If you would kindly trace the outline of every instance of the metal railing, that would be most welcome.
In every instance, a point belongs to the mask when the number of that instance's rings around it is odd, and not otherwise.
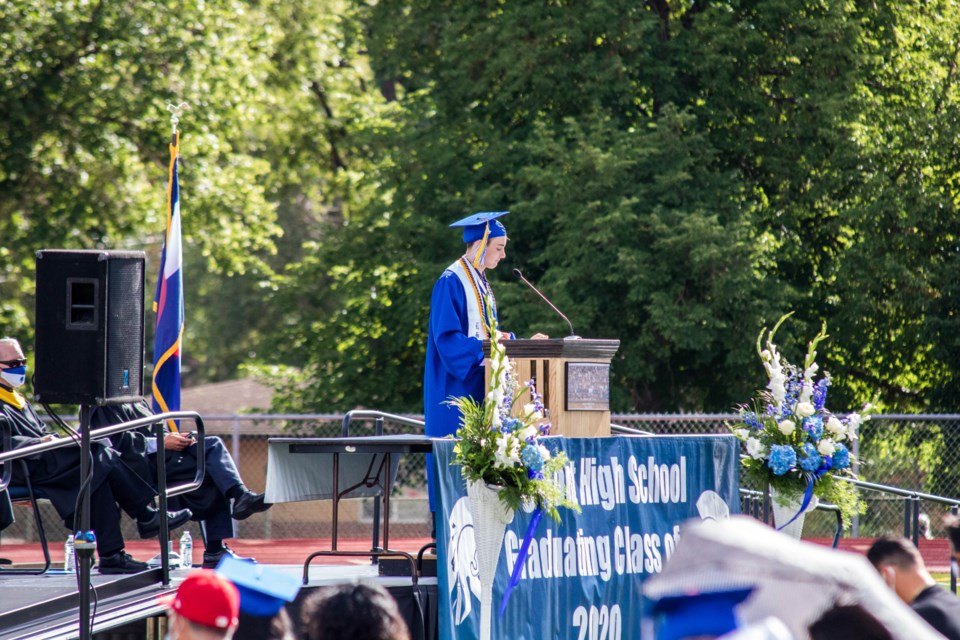
[[[90,430],[89,437],[92,441],[147,426],[153,426],[159,456],[164,450],[164,437],[163,422],[167,420],[192,420],[197,427],[198,443],[202,447],[205,430],[202,418],[194,411],[179,411],[165,413],[105,427]],[[157,464],[157,483],[160,505],[159,509],[160,521],[160,540],[167,540],[169,532],[167,518],[167,498],[190,492],[201,486],[205,473],[205,455],[196,455],[197,467],[193,481],[167,488],[165,465],[161,463]],[[71,446],[80,446],[79,438],[69,437],[62,437],[44,442],[12,448],[5,432],[4,439],[4,449],[0,454],[0,465],[4,465],[4,479],[12,473],[12,466],[5,463]],[[167,545],[161,544],[161,562],[163,585],[169,586],[169,558]]]

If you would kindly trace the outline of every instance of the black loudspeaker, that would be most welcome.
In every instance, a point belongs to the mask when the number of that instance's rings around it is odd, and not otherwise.
[[[36,332],[34,394],[36,400],[45,403],[99,405],[134,401],[141,397],[143,369],[145,253],[137,251],[88,251],[42,250],[36,253]]]

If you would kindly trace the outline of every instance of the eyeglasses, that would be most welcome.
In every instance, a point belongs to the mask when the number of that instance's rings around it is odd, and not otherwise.
[[[11,360],[0,361],[0,365],[3,365],[9,368],[15,368],[27,365],[27,358],[19,358]]]

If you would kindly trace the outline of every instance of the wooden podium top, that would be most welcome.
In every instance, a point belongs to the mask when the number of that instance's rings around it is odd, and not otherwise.
[[[611,360],[616,353],[621,342],[616,339],[577,339],[566,338],[562,339],[518,339],[503,342],[508,358],[565,358],[602,359]],[[490,341],[486,339],[483,343],[484,352],[489,358],[490,346]]]

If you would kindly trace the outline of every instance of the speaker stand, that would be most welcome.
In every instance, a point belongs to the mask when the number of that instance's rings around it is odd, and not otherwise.
[[[78,560],[79,616],[79,640],[91,640],[90,615],[90,595],[93,555],[96,545],[95,533],[90,531],[90,504],[92,479],[91,458],[90,425],[92,409],[89,405],[80,405],[80,412],[81,452],[80,450],[81,463],[80,530],[75,538],[75,544]]]

